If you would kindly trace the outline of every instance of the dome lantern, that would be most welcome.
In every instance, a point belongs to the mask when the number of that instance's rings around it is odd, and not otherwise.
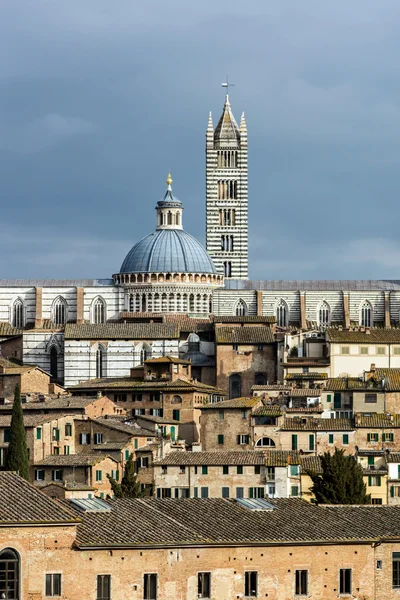
[[[183,207],[181,201],[175,197],[172,191],[172,184],[173,180],[169,172],[166,182],[168,186],[163,199],[158,202],[156,207],[157,215],[157,230],[169,229],[170,230],[178,229],[182,230],[182,215]]]

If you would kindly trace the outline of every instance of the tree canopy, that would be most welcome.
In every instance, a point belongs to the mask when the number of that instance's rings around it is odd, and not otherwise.
[[[20,395],[20,388],[18,384],[15,389],[10,431],[10,439],[5,464],[5,469],[9,471],[17,471],[24,479],[29,480],[29,462],[23,414]]]
[[[118,498],[135,498],[142,497],[146,494],[141,489],[140,483],[137,482],[137,478],[135,472],[135,464],[133,458],[133,454],[130,454],[129,458],[126,463],[125,466],[124,474],[120,483],[109,475],[107,475],[109,480],[115,497]]]
[[[371,500],[370,495],[366,493],[366,486],[363,479],[363,473],[361,465],[357,463],[354,457],[350,455],[345,455],[344,450],[339,450],[336,448],[334,454],[327,452],[320,456],[322,470],[322,474],[317,474],[311,471],[307,471],[313,482],[311,489],[315,497],[315,502],[321,504],[369,504]]]

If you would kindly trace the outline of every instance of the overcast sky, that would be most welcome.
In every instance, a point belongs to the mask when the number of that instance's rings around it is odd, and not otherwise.
[[[400,278],[399,204],[400,200],[400,0],[360,0],[329,2],[318,0],[201,0],[146,0],[0,0],[0,278],[52,278],[107,277],[118,271],[128,249],[156,226],[154,206],[164,192],[167,172],[171,169],[176,195],[184,202],[184,228],[204,242],[205,216],[205,131],[210,109],[216,123],[223,106],[224,92],[220,85],[227,73],[235,85],[229,97],[237,120],[244,109],[249,131],[249,208],[250,278],[259,279]]]

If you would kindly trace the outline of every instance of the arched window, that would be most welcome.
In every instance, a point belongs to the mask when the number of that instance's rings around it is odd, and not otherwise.
[[[286,327],[288,324],[288,308],[286,303],[284,300],[280,299],[277,305],[276,310],[276,315],[277,325],[282,327]]]
[[[261,437],[256,443],[256,447],[275,447],[275,441],[268,437]]]
[[[255,382],[254,380],[255,385],[266,385],[267,381],[266,375],[263,373],[256,373],[255,376]]]
[[[105,302],[101,297],[97,297],[99,298],[96,298],[93,304],[92,317],[92,322],[96,324],[98,324],[105,323],[106,319],[106,307]]]
[[[366,327],[371,327],[373,322],[373,316],[372,307],[369,301],[365,300],[362,305],[361,307],[360,314],[360,325]]]
[[[55,325],[65,325],[67,321],[67,305],[66,301],[63,297],[59,296],[60,297],[56,298],[53,304],[52,315],[52,320]]]
[[[195,299],[193,294],[190,294],[189,299],[189,312],[195,312]]]
[[[330,308],[328,304],[325,301],[320,304],[318,311],[318,322],[320,326],[328,326],[330,321]]]
[[[50,372],[51,376],[54,380],[58,378],[58,354],[57,350],[53,345],[50,350]]]
[[[24,324],[24,306],[23,302],[21,298],[17,298],[14,302],[12,308],[12,323],[13,327],[19,328],[23,328]]]
[[[247,313],[247,307],[245,303],[242,299],[240,299],[237,304],[236,307],[236,316],[245,316]]]
[[[150,358],[151,358],[152,353],[151,346],[145,342],[141,343],[135,350],[136,358],[135,363],[138,365],[143,365],[146,360]]]
[[[237,398],[241,396],[241,376],[238,374],[232,374],[229,378],[229,391],[230,399],[232,399]]]
[[[178,225],[179,227],[180,223],[180,214],[178,211],[176,214],[176,225]]]
[[[130,294],[129,297],[129,312],[134,312],[135,310],[135,298],[133,294]]]
[[[227,277],[231,277],[232,271],[232,264],[230,261],[226,261],[225,263],[224,261],[224,276]]]
[[[175,395],[172,400],[173,405],[174,404],[178,404],[182,403],[182,399],[181,396],[177,395]]]
[[[105,376],[105,370],[106,354],[105,350],[103,346],[99,346],[96,352],[96,378],[101,378]]]
[[[10,548],[5,548],[0,554],[0,597],[9,600],[19,600],[20,596],[19,594],[20,580],[19,582],[20,573],[19,556],[16,551]]]
[[[172,225],[172,212],[169,211],[168,214],[167,218],[168,220],[168,225]]]

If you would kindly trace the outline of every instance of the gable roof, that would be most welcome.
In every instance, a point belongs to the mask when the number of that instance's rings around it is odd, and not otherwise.
[[[208,403],[200,407],[201,410],[208,409],[215,409],[219,410],[228,409],[237,409],[252,408],[256,405],[261,402],[260,397],[244,397],[227,400],[212,403]]]
[[[49,455],[42,459],[35,462],[35,466],[73,467],[79,467],[92,466],[108,458],[116,462],[114,458],[106,455],[92,454],[72,454],[70,455]]]
[[[112,389],[116,390],[121,389],[133,389],[136,391],[144,391],[161,390],[169,392],[178,391],[198,391],[213,394],[224,395],[227,393],[217,388],[197,381],[185,379],[177,379],[173,381],[150,381],[146,382],[138,381],[130,377],[113,378],[109,378],[93,379],[82,382],[68,388],[71,391],[88,389],[105,390]]]
[[[157,435],[150,430],[144,429],[135,424],[131,425],[111,418],[94,418],[90,421],[109,428],[122,433],[126,433],[128,436],[143,437],[154,437]]]
[[[216,327],[215,334],[217,344],[265,344],[274,343],[274,336],[272,330],[268,327],[264,326],[260,327],[256,326],[248,327],[235,326],[231,327],[227,327]]]
[[[360,344],[370,344],[383,343],[387,344],[392,343],[400,343],[400,328],[371,328],[367,329],[368,333],[357,328],[354,330],[349,329],[327,328],[327,338],[333,343],[345,343],[350,344],[355,343]]]
[[[290,418],[285,418],[284,422],[280,429],[289,431],[293,430],[318,431],[353,431],[355,428],[352,419],[340,418],[299,418],[294,417]]]
[[[126,339],[130,340],[145,339],[175,339],[179,338],[179,325],[172,323],[131,323],[126,323],[83,324],[74,324],[70,323],[65,326],[65,339]]]
[[[154,465],[164,466],[197,465],[213,466],[232,465],[265,465],[265,456],[263,451],[230,451],[196,452],[176,451],[170,453],[164,458],[154,462]]]

